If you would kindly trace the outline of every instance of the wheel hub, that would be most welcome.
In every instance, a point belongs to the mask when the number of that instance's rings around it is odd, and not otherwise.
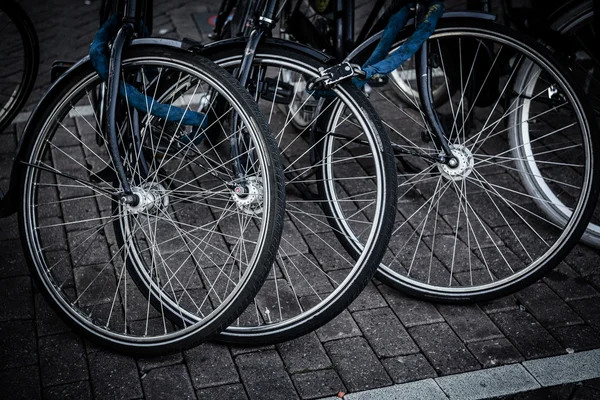
[[[254,215],[255,214],[261,214],[264,200],[264,191],[262,181],[257,177],[248,177],[246,180],[246,191],[242,190],[238,185],[232,191],[232,196],[237,205],[238,209],[245,213]]]
[[[132,193],[136,195],[140,201],[135,205],[127,204],[128,213],[136,214],[142,212],[152,212],[156,213],[160,210],[163,210],[167,208],[169,204],[169,200],[165,187],[158,183],[147,183],[140,186],[132,187]]]
[[[445,177],[456,181],[464,179],[472,173],[474,165],[474,159],[470,150],[466,147],[462,145],[451,145],[451,151],[454,157],[457,162],[455,168],[443,163],[438,164],[438,168],[442,175]]]

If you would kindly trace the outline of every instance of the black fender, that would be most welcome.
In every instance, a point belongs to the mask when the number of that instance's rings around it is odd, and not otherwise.
[[[268,37],[264,37],[258,45],[259,50],[262,43],[272,46],[281,46],[304,54],[318,61],[328,65],[335,64],[335,58],[323,52],[299,43],[278,38]],[[230,49],[234,46],[244,48],[247,42],[247,38],[241,37],[237,37],[235,38],[227,39],[205,44],[187,47],[193,52],[211,59],[213,55],[225,48]],[[185,49],[187,39],[184,39],[183,43]]]

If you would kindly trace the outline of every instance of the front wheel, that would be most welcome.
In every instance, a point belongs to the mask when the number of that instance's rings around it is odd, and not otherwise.
[[[533,282],[560,263],[579,240],[593,212],[597,197],[598,139],[595,118],[579,88],[545,48],[522,34],[487,21],[472,19],[444,19],[427,42],[431,51],[439,56],[436,64],[442,68],[442,74],[457,90],[447,92],[449,101],[436,107],[458,166],[452,167],[436,160],[442,152],[423,118],[424,113],[401,107],[387,99],[388,87],[374,88],[370,100],[392,132],[391,138],[397,158],[398,188],[398,215],[393,237],[377,276],[382,281],[419,298],[455,302],[486,300],[509,294]]]
[[[281,163],[267,124],[250,96],[228,73],[202,58],[177,49],[134,45],[124,51],[121,76],[148,97],[148,110],[153,102],[195,111],[204,116],[199,126],[186,126],[181,120],[169,122],[131,108],[128,97],[119,99],[117,121],[120,155],[133,192],[139,199],[137,204],[120,203],[120,189],[104,131],[99,128],[93,94],[104,84],[89,62],[81,65],[55,86],[41,104],[26,130],[22,164],[20,227],[25,255],[39,288],[61,317],[90,339],[116,350],[141,354],[165,353],[194,345],[225,329],[246,307],[261,286],[273,262],[282,229],[284,199]],[[232,158],[229,139],[235,134],[246,139],[237,156]],[[223,142],[211,144],[203,138],[207,129],[219,129]],[[218,101],[222,107],[218,116],[212,111]],[[240,161],[241,169],[233,169],[234,161]]]

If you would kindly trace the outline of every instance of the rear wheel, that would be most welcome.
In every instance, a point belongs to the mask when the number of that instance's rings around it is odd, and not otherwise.
[[[257,49],[248,88],[268,118],[280,148],[286,181],[286,216],[283,235],[277,257],[267,281],[246,312],[219,336],[222,341],[243,344],[265,344],[292,339],[322,326],[340,313],[357,297],[373,275],[384,253],[393,223],[393,205],[395,201],[395,182],[394,165],[389,142],[383,126],[364,95],[350,83],[341,85],[325,99],[306,92],[306,81],[319,75],[318,68],[324,65],[301,52],[279,45],[273,45],[266,42]],[[233,70],[241,61],[243,46],[204,54],[223,67]],[[295,124],[295,116],[306,111],[308,116],[301,131]],[[350,254],[338,241],[341,237],[355,244]],[[305,97],[293,107],[276,107],[290,104],[290,98]],[[294,83],[285,79],[294,75]]]

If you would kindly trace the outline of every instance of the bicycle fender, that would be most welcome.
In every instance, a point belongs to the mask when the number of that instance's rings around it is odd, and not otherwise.
[[[269,45],[290,48],[296,51],[301,52],[312,58],[316,59],[321,62],[327,64],[331,64],[335,63],[334,57],[315,49],[299,43],[282,39],[270,37],[266,37],[261,42]],[[238,46],[244,48],[247,42],[247,39],[243,37],[238,37],[214,42],[197,47],[193,47],[192,50],[196,53],[210,58],[210,55],[216,53],[224,48],[230,48],[233,46]],[[261,44],[259,44],[257,49],[260,49]]]

